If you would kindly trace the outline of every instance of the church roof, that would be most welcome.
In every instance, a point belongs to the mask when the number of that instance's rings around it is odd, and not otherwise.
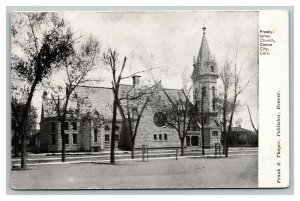
[[[194,69],[192,74],[192,78],[193,80],[198,79],[198,76],[208,74],[216,76],[217,74],[217,70],[215,69],[216,65],[214,58],[212,56],[208,43],[206,36],[205,29],[206,31],[206,27],[203,27],[203,33],[202,40],[198,54],[197,58],[195,59],[194,57],[194,65],[193,63]],[[210,66],[213,66],[213,70],[210,70],[212,69],[208,67]]]
[[[203,27],[203,35],[201,44],[198,55],[196,62],[199,63],[203,63],[212,59],[212,57],[209,46],[207,40],[205,31],[206,29],[206,27]]]
[[[208,124],[204,124],[204,127],[207,128],[207,127],[210,128],[220,128],[220,127],[219,123],[215,120],[210,121]],[[201,125],[201,122],[197,121],[196,122],[196,123],[199,127],[199,128],[203,127]],[[195,123],[194,121],[193,123]]]
[[[105,119],[112,119],[112,112],[114,96],[112,90],[112,88],[100,87],[82,86],[78,86],[75,91],[77,93],[81,95],[82,96],[87,96],[91,104],[91,108],[92,110],[96,110],[99,114],[103,115]],[[128,92],[129,90],[132,86],[128,85],[125,85],[121,84],[119,89],[119,93],[120,95]],[[117,113],[117,119],[120,120],[121,116]]]
[[[112,90],[112,88],[106,87],[83,86],[77,86],[74,92],[78,94],[79,96],[88,97],[88,101],[90,104],[90,111],[96,111],[100,114],[103,115],[106,120],[112,120],[112,111],[114,96]],[[43,107],[42,111],[44,117],[53,117],[57,116],[54,110],[54,102],[49,98],[43,101]],[[120,84],[119,93],[119,97],[125,97],[125,96],[133,86],[131,85]],[[173,98],[178,99],[178,93],[182,93],[181,90],[175,89],[165,89],[168,94]],[[75,110],[77,106],[77,103],[71,100],[67,108]],[[121,117],[119,113],[117,113],[117,120],[121,120]],[[161,85],[156,90],[160,90]]]
[[[113,95],[112,88],[105,87],[83,86],[77,86],[74,92],[83,97],[87,97],[91,107],[89,111],[96,111],[100,114],[104,116],[105,119],[112,119],[112,109],[114,97]],[[48,98],[43,101],[42,110],[44,117],[53,117],[57,116],[54,110],[55,106],[54,107],[55,104],[51,98]],[[119,92],[120,96],[122,96],[128,92],[132,87],[131,85],[120,84]],[[69,109],[75,110],[78,104],[74,101],[69,101],[68,108]],[[117,119],[121,121],[121,116],[117,113]],[[62,102],[63,104],[63,99]]]

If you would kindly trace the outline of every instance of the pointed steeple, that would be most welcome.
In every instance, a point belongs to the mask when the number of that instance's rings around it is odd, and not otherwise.
[[[206,37],[206,32],[205,34],[206,29],[205,25],[202,29],[203,31],[203,35],[201,44],[200,48],[196,62],[197,63],[203,63],[207,61],[209,61],[213,58],[212,57],[208,44]]]

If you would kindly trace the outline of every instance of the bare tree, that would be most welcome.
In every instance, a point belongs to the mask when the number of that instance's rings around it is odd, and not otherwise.
[[[110,160],[110,164],[115,164],[115,153],[114,155],[115,147],[115,138],[116,124],[117,110],[119,103],[120,105],[119,95],[120,83],[122,79],[123,72],[125,68],[127,59],[125,56],[122,63],[120,67],[118,64],[118,54],[110,49],[108,49],[108,51],[103,54],[103,63],[108,66],[109,66],[112,73],[112,89],[114,97],[113,106],[112,130],[111,133],[111,143]]]
[[[147,106],[149,99],[145,96],[150,93],[149,88],[146,90],[140,90],[138,94],[133,95],[128,93],[125,97],[120,97],[119,91],[120,89],[121,81],[145,73],[149,73],[153,70],[162,68],[162,66],[154,66],[147,60],[143,60],[142,63],[144,63],[140,70],[134,69],[126,69],[133,73],[128,73],[125,75],[123,75],[127,64],[127,57],[123,58],[122,62],[119,61],[119,54],[115,51],[109,50],[103,54],[103,63],[108,66],[112,74],[112,88],[114,99],[112,108],[113,116],[112,120],[111,141],[110,164],[115,164],[115,158],[114,154],[115,144],[115,132],[117,112],[119,111],[125,124],[125,129],[128,128],[126,132],[130,132],[132,146],[134,146],[135,137],[136,137],[139,124],[141,117]],[[132,106],[138,103],[138,108],[133,108]],[[134,110],[136,117],[132,116],[132,109]],[[146,57],[139,57],[140,60]],[[125,101],[125,104],[121,104]]]
[[[160,112],[161,117],[159,117],[167,126],[176,130],[180,141],[181,149],[181,155],[184,156],[184,144],[188,130],[190,129],[190,126],[197,110],[193,104],[191,103],[189,93],[190,95],[191,87],[187,90],[182,89],[182,90],[178,92],[176,96],[169,94],[163,87],[162,90],[166,97],[166,99],[158,100],[154,107],[158,111]]]
[[[78,86],[86,82],[88,74],[94,69],[99,58],[100,52],[100,43],[92,36],[88,38],[87,42],[81,45],[78,51],[74,50],[74,53],[68,57],[65,58],[63,64],[62,68],[66,75],[66,79],[63,85],[59,85],[53,88],[52,101],[54,103],[55,109],[56,114],[61,125],[61,129],[62,149],[61,148],[62,156],[62,162],[65,162],[65,146],[66,142],[65,135],[65,131],[64,125],[69,111],[68,107],[69,103],[72,98],[78,102],[80,97],[75,93],[73,93]],[[62,94],[62,98],[57,94]],[[58,97],[55,96],[58,95]]]
[[[230,62],[226,59],[224,64],[219,74],[221,78],[223,86],[222,110],[223,113],[222,116],[223,133],[224,139],[224,151],[225,157],[228,157],[229,143],[229,135],[232,130],[233,119],[236,109],[238,105],[238,99],[239,95],[243,92],[251,80],[257,73],[255,73],[249,78],[245,84],[241,84],[241,77],[240,75],[247,59],[247,56],[244,60],[239,66],[237,62],[239,46],[239,41],[238,43],[233,61],[234,62]],[[232,90],[231,92],[231,88],[233,88]],[[229,110],[230,107],[230,112]]]
[[[258,125],[257,127],[257,128],[256,128],[252,119],[252,116],[248,105],[247,106],[248,111],[249,115],[249,116],[251,123],[252,127],[257,135],[258,137]]]
[[[56,13],[35,12],[33,13],[26,12],[24,13],[13,13],[11,17],[12,23],[11,29],[12,51],[12,74],[16,75],[11,78],[15,78],[19,81],[19,86],[23,85],[26,89],[23,95],[24,105],[24,109],[21,115],[19,135],[20,134],[22,140],[21,167],[25,169],[27,167],[26,158],[26,130],[31,103],[36,88],[43,80],[51,75],[53,68],[57,67],[64,57],[69,56],[72,52],[72,39],[71,34],[63,19],[59,17]]]
[[[151,98],[150,97],[153,93],[155,86],[150,87],[146,86],[140,87],[133,86],[126,94],[125,98],[120,98],[120,104],[118,104],[118,106],[124,125],[124,130],[123,132],[127,135],[129,135],[130,141],[131,156],[132,160],[134,158],[134,154],[135,140],[138,132],[138,128],[143,114],[149,103]]]
[[[223,137],[224,139],[223,143],[224,149],[224,154],[226,153],[228,140],[227,128],[228,118],[228,113],[230,105],[228,99],[229,99],[228,95],[230,86],[231,86],[232,82],[232,73],[228,60],[226,60],[219,73],[222,83],[223,89],[222,93],[222,97],[219,98],[220,108],[222,112],[222,121],[221,119]]]

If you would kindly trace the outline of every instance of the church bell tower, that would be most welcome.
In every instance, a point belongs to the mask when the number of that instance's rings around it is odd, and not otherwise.
[[[198,108],[198,122],[202,122],[201,118],[203,117],[203,125],[202,125],[205,129],[204,133],[205,139],[204,144],[211,147],[217,142],[220,142],[220,125],[217,118],[217,114],[218,112],[216,106],[215,99],[217,92],[217,84],[218,74],[217,65],[215,59],[210,50],[206,36],[206,27],[202,27],[203,33],[202,40],[199,52],[197,58],[194,57],[192,78],[193,82],[193,93],[194,103]]]

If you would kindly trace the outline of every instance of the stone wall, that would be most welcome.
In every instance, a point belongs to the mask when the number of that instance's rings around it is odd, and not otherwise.
[[[54,119],[49,119],[51,120],[44,120],[41,124],[41,129],[40,134],[41,132],[40,139],[40,151],[43,152],[56,152],[61,151],[62,144],[61,131],[61,123]],[[67,144],[66,145],[66,151],[77,151],[79,146],[79,134],[78,136],[80,123],[78,121],[77,124],[77,130],[73,130],[73,128],[71,122],[74,122],[70,120],[67,131],[66,129],[64,134],[68,135],[68,139],[69,143]],[[73,134],[77,136],[77,144],[73,142]],[[53,138],[56,138],[54,139],[55,143],[53,143]],[[54,125],[54,130],[53,127],[53,123]]]
[[[168,127],[166,126],[159,127],[155,125],[153,118],[154,118],[154,112],[150,109],[146,109],[142,117],[139,125],[135,142],[135,148],[141,148],[143,144],[148,146],[150,148],[161,148],[176,147],[180,147],[180,142],[178,134],[176,130]],[[156,135],[156,140],[154,139],[154,135]],[[166,134],[167,138],[165,140],[165,136]],[[160,140],[160,136],[161,134],[161,138]]]

